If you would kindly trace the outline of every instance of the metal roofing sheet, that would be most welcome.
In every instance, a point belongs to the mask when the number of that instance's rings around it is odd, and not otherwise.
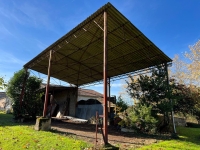
[[[132,72],[146,68],[154,66],[159,63],[166,63],[171,62],[171,59],[167,56],[156,46],[110,3],[108,3],[102,7],[80,24],[58,40],[30,61],[23,66],[25,67],[48,75],[48,65],[49,51],[53,50],[52,66],[51,71],[51,76],[75,85],[82,85],[99,81],[103,79],[103,35],[104,21],[103,14],[106,9],[108,16],[108,74],[107,72],[108,77],[114,78],[127,73]]]

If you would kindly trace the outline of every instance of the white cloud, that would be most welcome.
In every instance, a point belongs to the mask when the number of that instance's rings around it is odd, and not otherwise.
[[[17,58],[13,55],[10,53],[0,50],[0,55],[1,53],[0,58],[0,63],[3,64],[1,63],[12,64],[16,64],[21,65],[25,64],[25,61],[23,61]]]
[[[23,16],[23,18],[21,14],[21,16],[23,21],[24,21],[35,26],[36,27],[43,26],[48,27],[50,25],[49,22],[49,17],[47,13],[43,10],[42,9],[37,7],[33,5],[28,4],[30,3],[25,3],[19,7],[18,10],[20,10],[22,12]]]
[[[15,36],[8,30],[10,29],[8,29],[2,24],[0,24],[0,34],[6,36]],[[1,39],[3,39],[3,36],[1,36]]]
[[[0,6],[0,18],[5,20],[9,20],[9,22],[17,23],[17,24],[29,26],[37,28],[41,28],[50,29],[52,28],[53,21],[50,20],[51,16],[50,17],[50,12],[44,9],[46,8],[48,3],[45,3],[45,8],[40,5],[40,3],[33,3],[35,2],[30,3],[26,1],[24,1],[20,3],[16,2],[18,3],[12,2],[14,3],[10,4],[12,6],[8,6],[6,5]]]
[[[40,41],[36,39],[35,38],[36,44],[39,48],[39,49],[43,50],[49,46]]]

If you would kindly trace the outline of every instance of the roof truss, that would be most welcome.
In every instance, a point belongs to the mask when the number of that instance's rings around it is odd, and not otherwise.
[[[108,43],[107,47],[108,53],[107,66],[107,76],[114,79],[126,74],[154,66],[159,63],[166,63],[171,62],[171,59],[167,56],[157,47],[125,17],[112,5],[108,3],[98,10],[84,21],[77,26],[46,49],[33,59],[23,66],[25,67],[48,75],[49,51],[52,50],[53,51],[51,71],[51,76],[75,85],[79,86],[92,83],[98,82],[103,79],[103,47],[104,39],[103,41],[104,34],[103,29],[104,31],[104,10],[106,10],[108,17],[108,29]]]

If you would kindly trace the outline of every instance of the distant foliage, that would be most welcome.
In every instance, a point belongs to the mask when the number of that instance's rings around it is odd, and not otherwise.
[[[3,77],[0,77],[0,90],[3,90],[7,85],[5,82]]]
[[[181,98],[178,106],[176,106],[174,110],[179,109],[184,113],[190,113],[196,116],[197,119],[200,124],[200,40],[199,40],[193,45],[189,46],[189,51],[184,53],[182,56],[176,55],[173,61],[173,66],[171,70],[171,75],[177,82],[178,83],[176,88],[179,90],[179,95],[181,95]]]
[[[200,84],[200,40],[193,45],[189,46],[190,51],[184,53],[182,56],[176,55],[174,59],[173,60],[173,66],[171,70],[171,76],[177,80],[180,84],[191,85],[199,86]]]
[[[13,77],[10,80],[8,84],[7,91],[6,91],[8,96],[10,97],[12,101],[13,113],[16,118],[22,116],[26,115],[30,116],[35,117],[38,115],[41,115],[43,106],[41,98],[42,94],[39,90],[42,82],[42,80],[30,75],[30,73],[25,71],[26,70],[22,69],[15,73]],[[20,103],[21,92],[23,87],[23,83],[25,83],[25,87],[22,103]]]
[[[119,112],[123,112],[128,108],[128,104],[123,100],[121,95],[120,95],[117,100],[116,103],[118,113]]]
[[[195,111],[195,107],[199,105],[200,94],[200,90],[198,90],[198,88],[194,86],[187,86],[183,84],[178,83],[175,79],[170,79],[175,83],[173,87],[173,94],[176,95],[177,99],[174,100],[174,106],[173,108],[175,113],[182,113],[184,115],[191,114]]]
[[[173,105],[173,109],[175,113],[179,114],[183,114],[184,116],[191,115],[196,116],[197,121],[200,123],[200,88],[194,85],[187,85],[179,83],[176,79],[172,78],[169,80],[171,81],[169,82],[173,84],[172,89]]]

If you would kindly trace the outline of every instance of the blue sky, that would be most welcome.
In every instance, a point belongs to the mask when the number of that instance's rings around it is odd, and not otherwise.
[[[22,0],[18,1],[14,0],[2,0],[0,3],[0,76],[2,76],[8,81],[12,77],[15,72],[22,68],[24,64],[30,60],[62,36],[84,20],[102,6],[108,2],[104,0],[41,0]],[[110,0],[110,2],[125,16],[157,46],[166,54],[171,58],[173,58],[175,54],[180,54],[189,50],[188,46],[196,43],[200,38],[200,0],[121,0]],[[121,92],[121,84],[124,81],[119,81],[111,84],[111,94],[117,95],[120,90]],[[94,87],[90,87],[102,93],[102,85]]]

